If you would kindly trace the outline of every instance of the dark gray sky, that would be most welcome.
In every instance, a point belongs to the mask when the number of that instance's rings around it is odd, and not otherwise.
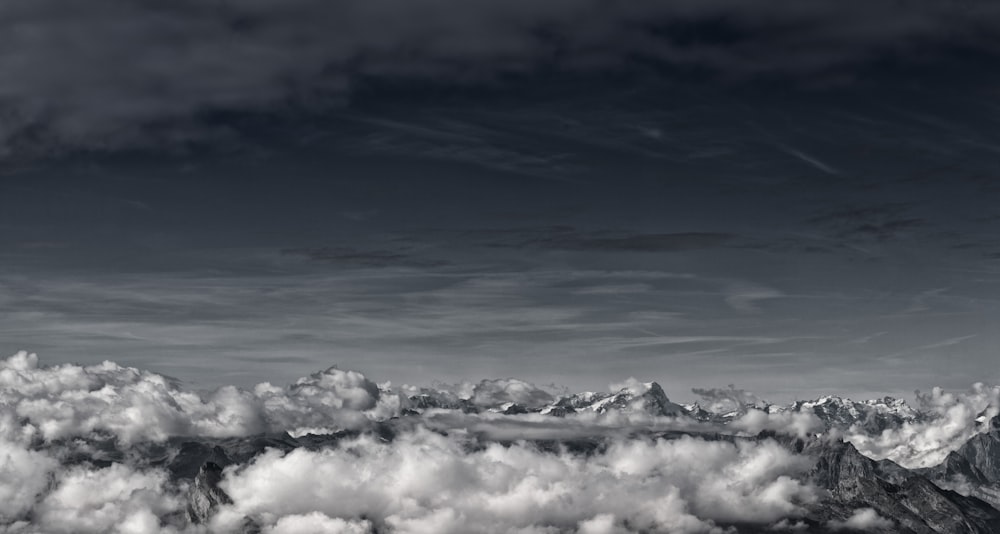
[[[988,2],[668,1],[410,1],[67,2],[10,0],[0,7],[0,80],[0,147],[0,350],[36,350],[46,362],[112,360],[171,374],[199,386],[283,382],[332,364],[363,371],[375,380],[417,383],[508,376],[595,390],[629,376],[659,381],[673,398],[690,398],[690,387],[735,384],[776,400],[836,393],[865,396],[1000,380],[994,361],[1000,312],[1000,109],[995,64],[998,9]]]

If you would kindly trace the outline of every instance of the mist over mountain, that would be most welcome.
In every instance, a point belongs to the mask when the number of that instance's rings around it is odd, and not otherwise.
[[[1000,526],[1000,476],[994,455],[1000,446],[1000,388],[977,384],[964,394],[935,390],[918,396],[918,407],[892,397],[857,402],[835,396],[774,406],[738,388],[695,389],[703,401],[684,405],[674,403],[657,383],[629,379],[602,392],[565,393],[509,378],[428,388],[374,383],[362,374],[333,367],[282,386],[262,383],[249,390],[229,386],[198,394],[166,377],[116,364],[43,366],[35,355],[21,352],[0,363],[0,518],[5,532],[337,532],[349,533],[506,532],[692,532],[851,531],[932,533],[995,532]]]

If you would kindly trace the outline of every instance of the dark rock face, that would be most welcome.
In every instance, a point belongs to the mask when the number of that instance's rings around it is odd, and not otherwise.
[[[178,453],[164,465],[175,477],[183,479],[190,479],[200,476],[206,465],[211,464],[221,468],[232,463],[230,459],[223,448],[217,445],[193,441],[185,441],[179,445]]]
[[[223,468],[214,462],[207,462],[201,468],[191,484],[188,494],[188,518],[191,523],[198,524],[207,524],[220,506],[228,505],[234,502],[220,486],[222,480]],[[239,529],[240,534],[259,534],[261,530],[258,524],[249,518],[244,518],[242,525]]]
[[[232,504],[231,498],[218,486],[222,479],[223,468],[214,462],[207,462],[201,467],[190,488],[188,496],[188,514],[193,523],[207,523],[219,506],[223,505]]]
[[[525,407],[521,405],[514,403],[504,409],[503,414],[506,415],[513,415],[526,414],[530,411]]]
[[[821,524],[833,520],[844,521],[854,509],[872,508],[883,517],[893,520],[896,526],[884,532],[909,532],[921,534],[950,534],[954,533],[987,534],[1000,532],[1000,511],[975,496],[967,496],[939,487],[926,477],[886,461],[878,462],[862,455],[848,442],[814,444],[804,452],[817,456],[817,462],[811,477],[817,485],[830,491],[830,499],[819,504],[810,511],[809,518]]]
[[[922,470],[923,474],[940,486],[953,488],[962,493],[981,499],[1000,509],[1000,415],[990,420],[989,431],[973,437],[957,450],[950,453],[943,463],[931,468]]]
[[[651,406],[654,412],[659,415],[674,416],[680,415],[684,413],[683,408],[669,400],[662,387],[658,383],[653,382],[650,387],[649,391],[643,395]]]
[[[928,525],[938,532],[994,533],[1000,531],[1000,512],[981,500],[974,497],[966,497],[950,490],[943,490],[924,477],[914,476],[906,480],[901,487],[900,498],[903,505],[921,517]]]
[[[957,451],[957,455],[964,459],[973,470],[969,475],[979,474],[984,482],[996,483],[1000,482],[1000,430],[993,430],[986,433],[975,436],[966,443]]]

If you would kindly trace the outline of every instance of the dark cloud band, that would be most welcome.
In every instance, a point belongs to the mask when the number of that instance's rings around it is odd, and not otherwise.
[[[826,0],[714,1],[496,0],[391,0],[328,2],[319,0],[155,1],[117,1],[11,0],[0,7],[0,110],[0,143],[8,154],[29,148],[75,147],[96,148],[210,138],[221,134],[218,129],[206,129],[199,119],[216,110],[265,110],[293,103],[309,107],[341,101],[362,80],[386,78],[458,82],[474,82],[539,71],[588,72],[631,69],[636,63],[678,67],[745,77],[761,74],[802,75],[906,55],[928,56],[947,48],[993,53],[1000,9],[989,1],[945,2],[936,0],[841,2]]]

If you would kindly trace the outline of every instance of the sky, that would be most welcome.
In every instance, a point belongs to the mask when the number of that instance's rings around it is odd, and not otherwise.
[[[833,394],[868,397],[1000,381],[995,355],[1000,311],[1000,110],[996,69],[1000,8],[986,1],[598,1],[378,1],[254,0],[207,2],[9,0],[0,7],[0,182],[0,352],[36,351],[45,363],[114,361],[173,376],[197,388],[288,381],[334,364],[380,381],[417,384],[509,377],[596,391],[630,376],[659,382],[673,400],[692,398],[691,388],[735,385],[777,402]]]

